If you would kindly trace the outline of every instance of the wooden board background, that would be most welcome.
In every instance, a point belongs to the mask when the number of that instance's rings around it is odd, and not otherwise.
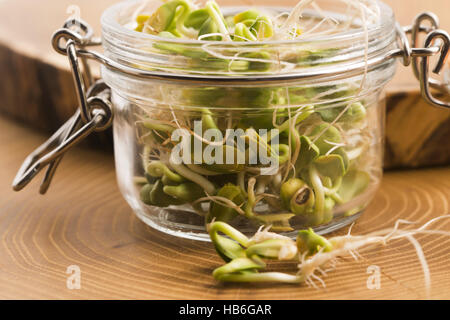
[[[2,78],[0,85],[0,112],[11,118],[48,133],[55,131],[75,110],[76,100],[66,58],[53,52],[50,42],[51,36],[73,12],[74,5],[78,7],[82,18],[91,24],[100,33],[100,17],[103,9],[118,1],[112,0],[41,0],[37,1],[21,0],[0,0],[0,71]],[[399,62],[398,73],[394,81],[387,86],[387,128],[385,168],[417,167],[450,164],[450,112],[430,107],[422,100],[418,91],[419,86],[411,71],[402,67]],[[393,8],[400,23],[404,25],[409,24],[417,13],[428,10],[438,13],[441,18],[442,29],[450,30],[450,1],[446,0],[385,0]],[[111,133],[109,132],[93,136],[88,139],[93,146],[111,149]],[[232,0],[218,1],[224,4]],[[244,3],[258,3],[248,0]]]
[[[425,298],[423,275],[413,248],[407,241],[399,241],[364,252],[361,261],[344,260],[324,279],[327,285],[325,289],[315,289],[297,285],[219,284],[211,277],[212,270],[221,265],[221,261],[210,244],[175,238],[150,229],[137,219],[121,196],[116,185],[113,159],[107,154],[81,149],[69,152],[62,163],[48,194],[44,198],[38,194],[38,180],[19,193],[14,193],[9,185],[22,161],[29,151],[44,140],[44,136],[0,118],[0,299],[421,299]],[[375,199],[353,229],[353,233],[360,234],[391,226],[400,218],[423,223],[434,217],[450,213],[450,168],[387,173]],[[422,245],[431,271],[431,299],[450,299],[450,236],[417,236]],[[369,290],[366,285],[367,269],[371,264],[381,267],[381,286],[379,290]],[[81,268],[81,290],[68,290],[66,268],[75,264]],[[450,218],[433,227],[450,232]],[[295,270],[293,265],[278,264],[277,267],[286,272]]]

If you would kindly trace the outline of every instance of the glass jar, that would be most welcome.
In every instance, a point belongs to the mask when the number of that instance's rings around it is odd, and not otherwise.
[[[84,23],[80,25],[84,35],[71,31],[68,24],[54,35],[53,43],[56,51],[69,55],[81,106],[80,112],[60,131],[62,146],[36,163],[33,157],[24,165],[15,181],[15,189],[21,189],[44,164],[52,163],[47,186],[54,171],[54,164],[65,150],[92,131],[106,128],[112,112],[117,177],[121,192],[138,217],[153,228],[176,236],[200,240],[209,240],[206,225],[212,221],[225,221],[247,234],[253,234],[258,228],[266,227],[289,236],[295,236],[295,230],[311,227],[320,233],[327,233],[349,224],[361,214],[373,198],[382,177],[384,122],[384,87],[396,71],[396,57],[402,58],[405,65],[412,63],[419,76],[427,99],[437,105],[446,106],[430,94],[429,86],[436,83],[428,79],[428,57],[442,52],[442,62],[450,45],[449,36],[440,30],[421,27],[420,23],[426,19],[419,15],[416,25],[406,31],[413,34],[413,49],[409,45],[404,31],[396,22],[392,10],[380,1],[374,9],[380,12],[378,19],[365,18],[365,23],[350,19],[345,7],[339,1],[317,1],[331,19],[355,26],[348,31],[310,37],[306,34],[297,40],[276,40],[257,42],[231,42],[164,38],[134,31],[131,26],[137,9],[144,5],[156,8],[162,4],[158,1],[128,1],[109,7],[101,17],[104,55],[87,50],[86,46],[101,43],[90,39],[92,33]],[[98,89],[95,85],[85,95],[83,79],[77,62],[78,58],[99,60],[102,64],[102,77],[110,92],[96,96]],[[264,9],[281,14],[290,8],[277,6],[277,1],[266,1]],[[430,32],[424,48],[416,48],[415,33]],[[245,10],[245,6],[222,7],[226,15],[232,15]],[[318,12],[306,10],[303,15],[309,22],[320,18]],[[442,47],[431,46],[433,37],[440,37],[444,43]],[[418,69],[418,57],[422,58],[422,69]],[[64,49],[60,43],[61,38],[68,42]],[[433,21],[434,17],[427,14],[426,18]],[[290,1],[291,8],[298,1]]]
[[[139,218],[156,229],[179,236],[197,239],[208,239],[204,224],[214,219],[228,222],[245,233],[253,233],[261,226],[271,225],[274,231],[287,232],[313,226],[318,232],[329,232],[350,223],[360,215],[373,197],[382,175],[384,110],[383,87],[395,73],[395,61],[391,60],[355,74],[349,73],[323,76],[327,71],[364,61],[365,57],[383,56],[396,46],[397,38],[393,11],[383,4],[380,23],[366,32],[358,29],[350,33],[305,40],[228,44],[222,42],[170,40],[125,29],[136,7],[124,2],[108,9],[102,17],[103,45],[109,58],[122,64],[177,75],[174,79],[142,79],[102,67],[102,78],[111,87],[114,110],[114,136],[117,177],[122,193]],[[258,154],[265,145],[278,151],[269,165]],[[313,80],[297,78],[303,73],[322,74]],[[234,14],[246,9],[233,6],[224,12]],[[256,141],[258,152],[254,152],[250,141]],[[271,129],[276,137],[268,138]],[[370,37],[367,49],[365,36]],[[281,12],[284,8],[269,8]]]

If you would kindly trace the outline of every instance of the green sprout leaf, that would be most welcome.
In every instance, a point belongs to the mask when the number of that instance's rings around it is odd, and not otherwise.
[[[338,121],[338,122],[343,123],[349,123],[353,124],[362,121],[366,116],[366,110],[364,106],[361,102],[355,102],[357,103],[352,103]],[[327,107],[329,108],[319,109],[317,111],[321,116],[323,120],[327,122],[331,122],[338,118],[338,117],[343,111],[344,107]],[[350,95],[346,92],[343,92],[347,95]]]
[[[367,188],[370,181],[370,177],[368,173],[363,171],[355,170],[350,170],[343,178],[341,185],[338,191],[339,195],[345,203],[364,192]]]
[[[274,34],[272,22],[267,16],[261,16],[256,19],[255,23],[251,26],[251,29],[255,34],[257,38],[258,39],[271,38]]]
[[[234,209],[220,204],[215,202],[211,204],[210,210],[207,216],[207,222],[209,223],[214,219],[217,221],[222,221],[226,222],[232,220],[239,213]],[[238,206],[242,204],[245,200],[241,190],[239,187],[232,184],[227,184],[218,191],[217,196],[225,198],[231,201]]]
[[[260,14],[258,11],[254,10],[248,10],[243,12],[242,12],[235,15],[234,18],[234,23],[237,24],[244,21],[251,20],[255,21],[260,15]]]
[[[208,18],[203,24],[200,29],[199,32],[199,36],[201,36],[211,34],[220,33],[220,31],[216,23],[210,18]],[[223,38],[219,35],[212,35],[210,36],[201,38],[204,40],[215,41],[219,41]]]
[[[210,238],[217,252],[222,258],[226,262],[230,261],[237,258],[246,257],[245,251],[242,247],[248,246],[249,240],[246,236],[234,228],[227,224],[223,222],[216,221],[208,225],[207,226]],[[220,232],[228,236],[229,238],[219,235],[219,231]]]
[[[191,182],[186,182],[188,183],[183,183],[179,185],[173,186],[169,186],[167,185],[163,187],[164,193],[181,201],[186,202],[192,202],[204,196],[204,191],[201,187],[196,184]]]
[[[218,268],[213,271],[213,277],[217,280],[222,280],[223,276],[231,274],[239,274],[245,271],[254,271],[265,268],[265,265],[262,265],[248,258],[235,258],[230,262],[225,265]]]
[[[164,4],[155,11],[149,18],[147,22],[151,27],[155,33],[159,33],[167,30],[173,21],[175,17],[177,7],[180,5],[180,1],[176,0],[168,2]]]
[[[164,186],[160,179],[158,180],[153,187],[150,193],[150,196],[151,204],[155,206],[162,207],[166,207],[172,205],[178,205],[183,204],[183,202],[168,195],[163,191]]]
[[[208,10],[204,9],[199,9],[191,12],[186,19],[184,23],[186,27],[190,27],[199,30],[203,25],[210,17]]]
[[[316,234],[310,227],[308,230],[299,230],[297,237],[297,245],[300,255],[307,251],[307,255],[313,255],[322,250],[325,252],[331,251],[333,247],[331,243],[325,238],[321,236]]]
[[[154,186],[150,184],[146,184],[141,188],[140,193],[140,198],[142,202],[148,205],[152,205],[152,203],[150,193],[152,191],[153,187]]]
[[[295,166],[297,171],[299,171],[304,168],[308,167],[320,154],[320,151],[318,147],[314,144],[311,141],[307,136],[301,136],[300,139],[300,143],[301,143],[299,156],[296,162]]]
[[[315,145],[319,148],[321,155],[324,155],[337,144],[342,143],[342,138],[340,133],[337,128],[326,123],[324,123],[315,127],[311,133],[311,136],[315,138],[317,137],[319,138],[315,141]]]
[[[257,39],[256,37],[244,23],[237,23],[235,26],[234,41],[256,41]]]
[[[148,164],[146,171],[150,176],[158,178],[165,176],[172,181],[178,183],[184,182],[185,180],[183,177],[176,173],[170,170],[165,164],[160,161],[153,161]]]
[[[343,159],[340,155],[334,154],[323,156],[318,157],[314,162],[317,169],[320,174],[324,176],[329,177],[333,180],[337,180],[338,178],[343,177],[346,171],[345,163],[344,163]]]

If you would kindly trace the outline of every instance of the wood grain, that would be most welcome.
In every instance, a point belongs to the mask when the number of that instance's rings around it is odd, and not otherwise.
[[[20,0],[2,0],[0,4],[0,70],[4,80],[0,86],[0,95],[2,99],[0,106],[0,112],[18,121],[26,123],[30,126],[48,132],[53,132],[74,112],[77,103],[73,88],[72,78],[69,72],[66,58],[55,53],[51,47],[50,40],[51,36],[56,29],[60,28],[64,20],[69,17],[68,8],[74,5],[79,6],[81,17],[85,20],[99,33],[100,29],[100,16],[104,9],[117,1],[107,0],[90,1],[86,0],[42,0],[38,1]],[[390,111],[387,115],[387,146],[385,164],[385,168],[410,167],[420,167],[434,165],[450,164],[450,144],[444,142],[450,140],[450,112],[431,108],[422,100],[418,90],[419,86],[410,69],[399,67],[397,76],[387,87],[387,104]],[[437,12],[441,18],[442,28],[450,31],[450,2],[446,0],[436,0],[425,2],[418,0],[385,0],[396,12],[398,21],[404,25],[410,24],[416,14],[425,10]],[[90,143],[97,148],[106,146],[111,149],[111,133],[94,135],[89,138]],[[292,5],[293,0],[280,0],[279,5]],[[224,4],[242,1],[230,0],[218,1]],[[410,129],[414,127],[414,135],[409,135]],[[248,0],[243,3],[252,4],[256,1]]]
[[[419,93],[392,93],[388,98],[386,111],[385,144],[385,168],[389,169],[400,168],[414,168],[437,165],[450,164],[450,111],[432,107],[423,99]]]
[[[0,1],[0,68],[3,77],[7,79],[0,86],[0,93],[3,98],[1,109],[3,113],[17,120],[25,122],[40,130],[54,131],[67,119],[73,114],[77,104],[72,77],[69,71],[69,65],[66,57],[59,55],[51,48],[51,36],[70,16],[67,10],[72,4],[79,5],[81,16],[94,26],[100,33],[100,16],[104,8],[114,2],[106,0],[94,2],[85,0],[73,1],[68,0],[58,1],[38,1],[16,0],[14,1]]]
[[[0,1],[0,69],[3,80],[0,85],[0,94],[2,101],[0,108],[1,113],[19,122],[25,123],[32,127],[47,133],[56,131],[75,111],[77,103],[72,76],[69,70],[67,58],[54,52],[51,45],[51,36],[63,23],[69,16],[67,9],[75,3],[71,1],[47,1],[46,3],[39,1],[16,0],[18,1]],[[103,7],[98,0],[94,6],[89,5],[90,1],[84,0],[78,0],[79,6],[86,10],[81,12],[82,16],[94,24],[95,29],[100,31],[99,20],[102,10],[113,2],[103,0]],[[112,135],[110,131],[91,136],[88,141],[91,146],[111,150]],[[98,70],[94,73],[99,75]]]
[[[68,153],[61,165],[49,193],[44,197],[37,194],[38,180],[19,193],[14,193],[9,185],[21,163],[30,150],[43,141],[45,137],[0,118],[0,269],[0,299],[236,299],[424,299],[423,275],[413,248],[405,241],[399,241],[365,252],[361,261],[344,260],[325,279],[328,288],[318,290],[304,286],[284,285],[219,284],[211,276],[212,270],[220,265],[221,261],[209,244],[175,238],[150,229],[136,218],[121,196],[116,185],[114,167],[111,157],[102,153],[80,149]],[[450,213],[450,168],[387,173],[373,202],[354,227],[353,233],[360,234],[391,226],[400,218],[423,223],[434,217]],[[417,237],[423,247],[431,270],[432,298],[450,299],[450,237],[429,235]],[[66,289],[66,268],[72,264],[81,267],[81,290]],[[381,269],[381,288],[377,290],[366,289],[368,265],[378,265]],[[450,232],[450,219],[434,226]],[[293,272],[293,265],[275,264],[276,268]]]

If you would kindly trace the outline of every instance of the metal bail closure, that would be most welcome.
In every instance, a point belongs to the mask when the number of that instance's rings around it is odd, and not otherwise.
[[[412,49],[405,42],[404,35],[401,39],[403,44],[403,51],[404,65],[407,66],[411,63],[414,74],[420,83],[422,97],[431,104],[438,107],[450,108],[450,103],[442,101],[434,97],[431,92],[430,87],[434,88],[444,93],[450,93],[445,85],[438,80],[430,77],[430,57],[439,54],[439,57],[436,65],[432,71],[435,74],[439,74],[443,68],[450,49],[450,36],[446,31],[439,29],[439,18],[433,13],[427,11],[416,16],[412,25],[404,28],[404,33],[411,33]],[[420,33],[426,34],[423,48],[417,48]],[[427,22],[432,26],[424,26],[423,22]],[[442,43],[437,43],[438,38]]]
[[[86,60],[81,58],[84,74],[81,72],[76,49],[98,44],[98,40],[92,40],[93,33],[88,24],[77,20],[70,20],[65,23],[63,28],[55,33],[52,40],[55,51],[68,56],[72,71],[79,104],[79,108],[73,116],[52,136],[27,157],[18,172],[13,182],[13,190],[18,191],[24,188],[44,167],[49,165],[39,191],[44,195],[49,187],[55,172],[65,152],[77,144],[93,132],[106,130],[111,124],[113,115],[110,100],[110,90],[102,80],[92,84],[92,77]],[[66,40],[66,47],[61,46],[61,40]],[[85,92],[86,83],[88,84],[89,90]]]
[[[433,85],[445,93],[445,88],[443,84],[441,84],[435,80],[430,78],[429,71],[429,58],[430,57],[426,56],[421,58],[419,74],[420,85],[423,98],[430,103],[436,106],[447,108],[450,108],[450,103],[445,102],[438,99],[433,96],[430,90],[430,85]],[[449,52],[450,46],[450,37],[448,33],[442,30],[435,30],[428,34],[425,40],[425,47],[428,48],[431,46],[436,39],[441,39],[443,43],[440,48],[440,55],[437,63],[432,72],[436,74],[439,74],[443,67],[446,59]]]

